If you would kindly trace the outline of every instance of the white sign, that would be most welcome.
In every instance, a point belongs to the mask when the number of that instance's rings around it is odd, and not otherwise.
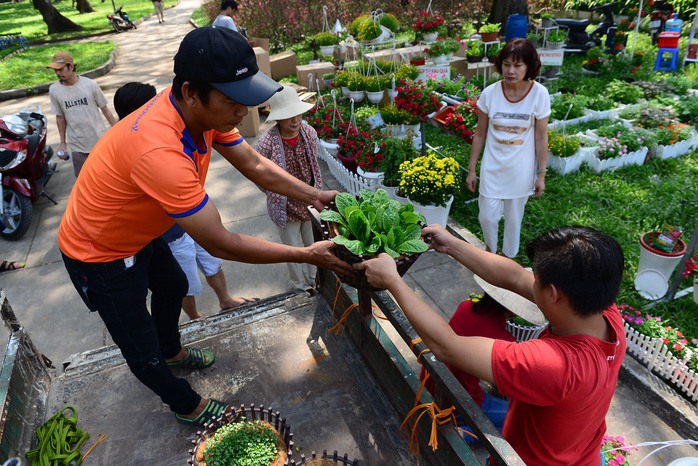
[[[420,70],[420,74],[417,79],[425,82],[429,79],[440,80],[450,80],[450,65],[434,66],[436,65],[423,65],[418,67]]]
[[[564,49],[538,49],[538,54],[542,65],[547,66],[560,66],[563,64],[564,54]]]

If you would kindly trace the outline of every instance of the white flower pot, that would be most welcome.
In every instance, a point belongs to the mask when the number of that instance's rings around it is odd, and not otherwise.
[[[426,42],[435,42],[438,36],[438,32],[431,32],[429,33],[423,33],[423,41]]]
[[[378,188],[380,180],[382,180],[384,173],[382,172],[367,172],[363,170],[360,166],[357,166],[357,175],[365,179],[370,188],[374,190]]]
[[[396,96],[397,98],[398,93],[399,92],[393,89],[387,89],[388,96],[391,100],[391,101],[395,99]]]
[[[349,87],[342,86],[341,88],[343,96],[346,98],[349,98],[350,96],[350,90],[347,88]]]
[[[419,204],[411,200],[408,201],[413,204],[415,211],[423,214],[426,218],[428,224],[438,224],[444,227],[446,227],[451,206],[454,198],[451,195],[448,201],[447,200],[446,206],[426,205]]]
[[[328,56],[333,56],[335,47],[334,45],[331,45],[327,46],[320,46],[320,50],[323,55]]]
[[[598,173],[605,170],[613,170],[631,165],[643,165],[645,159],[648,151],[648,147],[642,147],[641,149],[624,155],[620,157],[611,158],[602,160],[595,155],[588,160],[587,162],[590,167],[591,168]]]
[[[338,153],[339,147],[335,139],[333,143],[333,141],[328,141],[321,139],[319,139],[319,145],[325,149],[331,156],[336,157],[337,153]]]
[[[384,91],[380,91],[372,92],[367,91],[366,93],[369,101],[372,103],[376,104],[380,103],[383,98],[384,94]]]
[[[434,65],[440,65],[444,64],[448,62],[448,57],[445,55],[437,55],[439,56],[435,56],[431,57],[432,61],[433,61]]]
[[[365,91],[361,90],[362,91],[350,91],[349,94],[350,94],[350,98],[354,100],[356,102],[360,102],[364,99]]]
[[[655,156],[661,159],[666,159],[678,157],[686,154],[698,146],[698,136],[690,139],[678,142],[672,145],[665,146],[659,145],[656,150]]]
[[[506,324],[506,330],[514,336],[517,342],[521,342],[529,340],[538,338],[541,332],[547,327],[547,323],[543,325],[538,326],[534,326],[522,325],[515,322],[514,319],[507,319]]]
[[[568,157],[561,157],[548,153],[547,166],[548,167],[563,175],[564,175],[578,171],[583,163],[588,161],[591,156],[592,158],[594,148],[581,147],[576,153]]]
[[[382,177],[379,181],[379,188],[385,190],[388,195],[391,199],[393,199],[397,200],[396,196],[395,194],[399,187],[397,186],[393,187],[385,186],[383,183],[383,179]]]

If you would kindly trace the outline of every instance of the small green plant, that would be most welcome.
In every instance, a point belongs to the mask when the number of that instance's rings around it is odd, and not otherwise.
[[[350,91],[360,91],[365,90],[365,77],[356,71],[349,71],[347,79],[346,86]]]
[[[380,113],[383,120],[385,124],[390,125],[395,125],[406,124],[412,120],[412,115],[406,110],[401,109],[397,108],[394,104],[390,104],[384,106],[380,108]]]
[[[547,41],[552,43],[556,43],[563,42],[565,41],[567,37],[567,33],[565,31],[561,30],[557,29],[559,30],[554,30],[549,33],[547,37]]]
[[[590,99],[588,103],[588,108],[592,110],[599,111],[603,111],[612,109],[616,107],[616,103],[611,99],[602,95],[598,96]]]
[[[409,79],[414,80],[419,76],[420,72],[419,68],[409,64],[404,63],[400,66],[395,73],[396,82],[398,82],[402,79]]]
[[[326,31],[324,32],[320,32],[314,35],[313,38],[318,46],[328,46],[335,45],[339,43],[339,39],[335,34],[331,32]]]
[[[698,97],[694,96],[690,96],[676,101],[674,105],[677,117],[681,122],[698,126]]]
[[[381,144],[380,151],[383,157],[383,162],[380,170],[384,172],[383,184],[386,186],[398,187],[401,177],[399,169],[401,164],[405,161],[414,159],[418,153],[413,144],[411,137],[399,138],[388,137],[384,139]]]
[[[336,76],[335,73],[326,73],[322,75],[323,80],[331,80],[335,79]]]
[[[670,107],[664,107],[660,108],[651,106],[640,108],[640,110],[634,125],[644,128],[650,129],[662,127],[665,127],[671,124],[675,117],[674,110]]]
[[[551,118],[554,120],[568,120],[580,117],[584,115],[584,111],[587,106],[588,97],[582,95],[568,94],[562,94],[554,99],[551,104]]]
[[[343,70],[336,72],[335,81],[335,85],[339,87],[347,87],[347,86],[349,79],[349,71]]]
[[[427,222],[423,215],[415,213],[412,204],[402,205],[389,197],[382,188],[375,191],[361,189],[359,201],[351,193],[339,193],[335,199],[336,210],[325,209],[320,214],[320,219],[337,224],[339,234],[333,237],[332,241],[347,248],[352,253],[358,255],[374,256],[385,252],[395,259],[403,254],[413,254],[425,252],[428,246],[421,239],[421,227],[418,222]]]
[[[488,33],[499,32],[501,28],[501,23],[484,23],[480,28],[479,32],[482,33]]]
[[[527,33],[526,38],[533,43],[536,44],[541,40],[543,36],[539,33],[538,33],[531,32]]]
[[[554,14],[551,12],[550,12],[544,11],[546,12],[541,12],[539,15],[540,19],[545,20],[550,20],[554,19]]]
[[[398,32],[400,26],[400,22],[394,14],[390,13],[386,13],[380,17],[379,21],[380,25],[384,26],[394,33]]]
[[[355,37],[359,36],[358,35],[359,30],[359,26],[366,20],[370,19],[368,14],[364,14],[357,17],[351,22],[347,28],[348,32]]]
[[[466,56],[476,57],[484,55],[484,46],[482,42],[478,41],[470,41],[468,44],[468,48],[466,52]]]
[[[502,48],[501,44],[497,43],[488,47],[487,52],[487,57],[492,59],[497,57],[499,54]]]
[[[642,89],[638,87],[620,80],[614,79],[607,85],[606,96],[617,102],[627,104],[633,104],[638,102],[642,98],[644,94]]]
[[[207,466],[268,466],[275,458],[277,454],[277,436],[273,429],[259,421],[243,421],[234,423],[225,424],[216,430],[215,434],[206,441],[203,457]]]

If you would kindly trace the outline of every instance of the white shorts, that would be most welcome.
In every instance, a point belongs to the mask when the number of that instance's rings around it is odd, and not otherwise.
[[[188,234],[184,233],[183,236],[169,243],[169,247],[186,275],[189,283],[189,289],[186,296],[195,296],[203,290],[203,286],[198,273],[197,267],[207,277],[214,275],[220,271],[222,266],[222,260],[211,255],[191,238]]]

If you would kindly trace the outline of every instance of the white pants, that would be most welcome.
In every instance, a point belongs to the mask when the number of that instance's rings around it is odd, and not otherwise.
[[[301,222],[288,222],[285,229],[278,228],[281,241],[288,246],[302,247],[313,244],[314,240],[312,228],[312,223],[309,221]],[[313,265],[305,263],[287,263],[291,282],[294,288],[303,290],[315,286],[317,268]]]
[[[478,200],[479,206],[479,219],[486,245],[493,254],[498,251],[498,241],[499,223],[502,217],[504,218],[504,230],[502,251],[505,256],[512,258],[516,256],[519,250],[521,225],[526,204],[529,196],[512,199],[494,199],[485,197],[480,195]]]
[[[186,296],[195,296],[203,290],[203,286],[198,273],[197,267],[207,277],[213,276],[221,270],[222,264],[222,260],[211,255],[197,243],[185,232],[181,237],[168,244],[174,256],[187,276],[189,284],[189,289]]]

